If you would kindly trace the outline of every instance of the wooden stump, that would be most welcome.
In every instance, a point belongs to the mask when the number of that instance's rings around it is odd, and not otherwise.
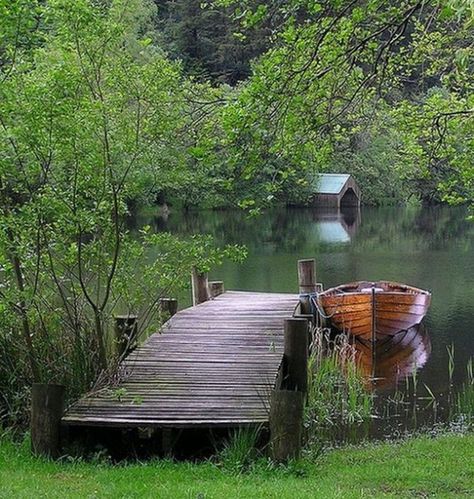
[[[136,340],[138,335],[138,317],[135,315],[123,315],[115,317],[115,352],[118,358],[120,358],[128,353],[128,351]]]
[[[304,259],[298,261],[298,273],[299,293],[302,295],[307,295],[317,292],[316,273],[315,259]],[[302,314],[310,314],[312,309],[312,308],[309,296],[304,296],[300,298],[300,306]]]
[[[197,305],[204,302],[209,300],[208,274],[203,272],[199,272],[195,267],[192,273],[192,291],[193,305]]]
[[[170,318],[174,316],[177,312],[178,308],[178,301],[177,299],[167,298],[160,298],[159,303],[160,312],[164,314],[167,314]]]
[[[275,461],[280,462],[298,458],[301,452],[302,430],[304,399],[304,395],[302,392],[285,390],[273,390],[271,398],[270,421],[271,443],[271,456]]]
[[[31,410],[31,434],[32,452],[36,455],[45,456],[55,458],[60,456],[60,434],[61,420],[64,408],[64,397],[65,389],[63,385],[53,384],[43,384],[35,383],[32,387]]]
[[[209,288],[210,298],[214,298],[224,293],[224,282],[222,281],[210,281],[209,284]]]
[[[290,390],[295,390],[306,393],[307,389],[308,379],[307,373],[308,359],[309,333],[309,324],[307,319],[299,318],[293,318],[284,320],[284,388]]]

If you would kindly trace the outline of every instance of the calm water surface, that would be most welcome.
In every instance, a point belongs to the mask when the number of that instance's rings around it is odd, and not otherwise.
[[[397,339],[399,345],[377,351],[375,374],[386,378],[379,381],[375,389],[378,416],[363,428],[364,436],[379,437],[412,430],[449,418],[449,398],[467,379],[466,366],[474,352],[474,222],[467,221],[465,209],[444,207],[429,208],[409,207],[363,208],[360,212],[324,213],[308,209],[274,209],[257,218],[247,218],[242,212],[214,211],[191,213],[171,213],[166,221],[160,217],[138,217],[136,225],[151,224],[157,231],[166,230],[182,234],[207,233],[214,236],[218,244],[237,243],[246,245],[250,254],[243,264],[226,263],[210,276],[215,279],[224,280],[227,289],[287,292],[297,292],[296,260],[302,258],[316,257],[318,281],[323,282],[325,288],[356,280],[396,280],[432,291],[432,303],[422,331]],[[454,352],[455,366],[451,378],[448,369],[448,346]],[[368,358],[366,369],[373,368]],[[415,380],[411,374],[415,369],[417,373]]]

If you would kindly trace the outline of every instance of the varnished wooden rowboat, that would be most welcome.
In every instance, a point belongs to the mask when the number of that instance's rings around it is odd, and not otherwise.
[[[430,304],[431,294],[427,291],[403,284],[388,281],[368,282],[364,281],[347,284],[332,288],[318,294],[317,299],[318,306],[322,308],[325,314],[330,320],[335,328],[366,340],[373,340],[383,337],[395,335],[399,332],[410,328],[420,323],[426,314]]]

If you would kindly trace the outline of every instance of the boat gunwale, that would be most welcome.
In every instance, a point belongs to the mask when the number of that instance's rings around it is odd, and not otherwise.
[[[384,284],[395,287],[405,288],[405,291],[385,290],[379,291],[375,290],[375,293],[381,295],[416,295],[431,296],[431,292],[417,287],[396,282],[390,281],[355,281],[353,282],[333,287],[327,289],[318,294],[318,296],[350,296],[371,295],[372,291],[371,287],[365,288],[360,290],[344,291],[344,288],[353,288],[366,283],[373,286],[380,284]]]

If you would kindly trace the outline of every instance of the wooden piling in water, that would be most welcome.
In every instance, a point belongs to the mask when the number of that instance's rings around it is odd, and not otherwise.
[[[193,304],[194,306],[204,302],[208,301],[210,297],[209,293],[208,278],[208,274],[204,272],[200,272],[195,267],[192,272],[192,292]]]
[[[222,281],[210,281],[208,285],[209,287],[209,291],[211,299],[212,298],[214,298],[224,293],[224,282]]]
[[[298,261],[298,276],[299,292],[301,296],[300,299],[300,308],[302,314],[310,314],[312,309],[311,302],[309,296],[305,296],[316,292],[317,290],[315,259],[303,259]]]
[[[117,315],[115,318],[115,352],[117,357],[120,358],[128,353],[133,344],[136,340],[138,335],[138,317],[135,315]]]
[[[30,423],[32,451],[35,455],[45,456],[55,458],[60,456],[60,436],[61,420],[64,408],[64,400],[65,386],[57,384],[44,384],[36,383],[32,386],[31,409],[31,425]]]

